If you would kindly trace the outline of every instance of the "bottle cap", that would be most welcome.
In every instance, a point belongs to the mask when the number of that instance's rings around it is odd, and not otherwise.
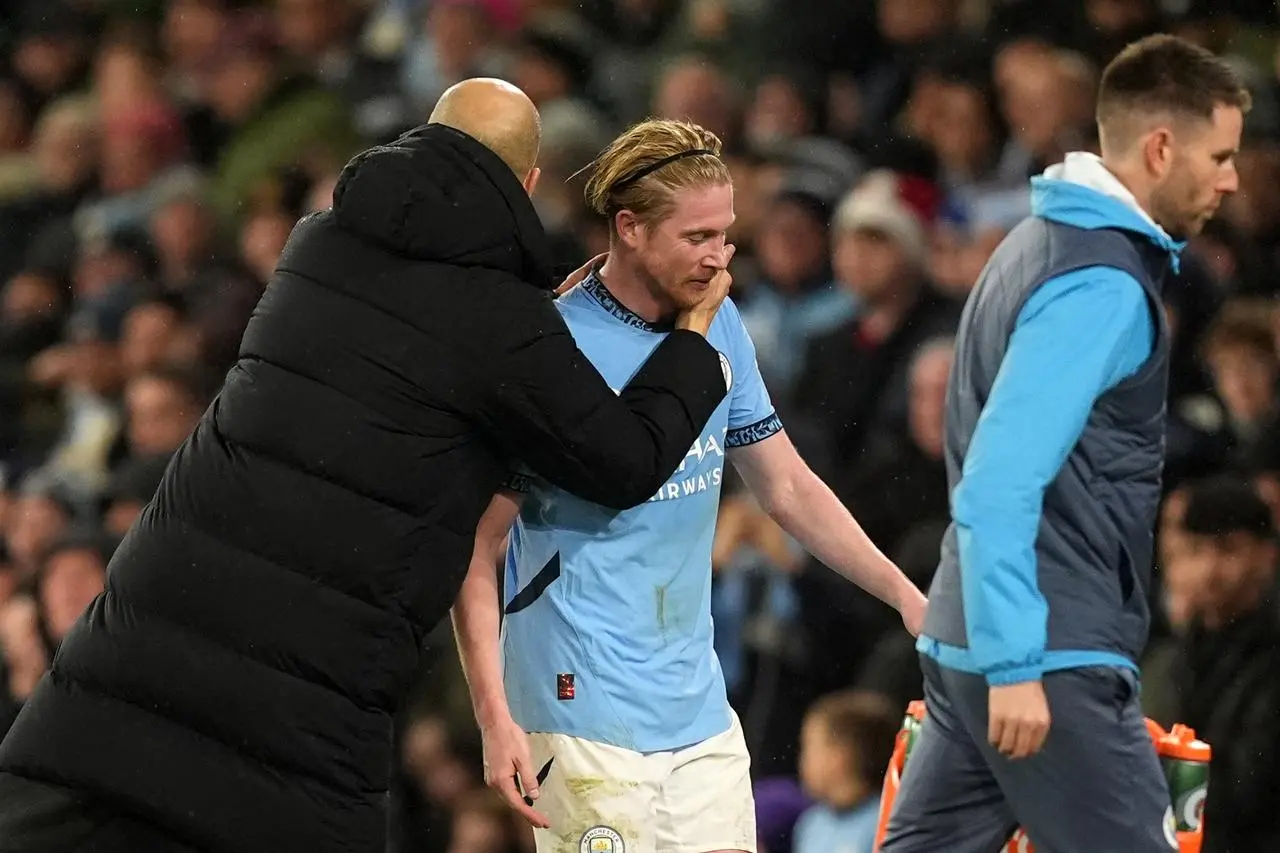
[[[1199,762],[1210,762],[1212,751],[1210,745],[1198,739],[1194,730],[1183,724],[1175,724],[1169,732],[1160,742],[1158,748],[1160,755],[1181,760]]]

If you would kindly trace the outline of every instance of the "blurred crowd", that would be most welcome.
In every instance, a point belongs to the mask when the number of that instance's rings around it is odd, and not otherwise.
[[[1127,41],[1154,31],[1178,32],[1233,58],[1249,79],[1256,102],[1238,161],[1242,189],[1188,249],[1165,298],[1175,335],[1165,507],[1159,524],[1155,630],[1142,684],[1149,716],[1190,724],[1215,746],[1207,853],[1280,848],[1280,612],[1274,593],[1280,516],[1280,312],[1280,16],[1267,0],[215,0],[10,0],[0,5],[0,705],[0,734],[48,666],[62,636],[103,586],[105,565],[234,360],[241,333],[297,218],[328,206],[337,173],[351,155],[422,122],[442,90],[467,76],[503,76],[531,95],[543,114],[542,180],[535,202],[566,271],[607,248],[608,228],[584,209],[580,170],[624,125],[649,115],[693,119],[722,137],[736,184],[734,291],[773,397],[794,441],[886,552],[926,589],[948,515],[941,423],[953,332],[964,297],[999,239],[1029,210],[1028,179],[1069,151],[1095,147],[1092,100],[1101,68]],[[901,711],[922,689],[912,644],[893,612],[806,557],[735,482],[726,484],[714,557],[716,646],[754,757],[763,851],[866,853],[841,841],[839,815],[875,799]],[[479,744],[447,625],[431,636],[418,691],[402,722],[393,809],[397,850],[493,853],[530,849],[530,837],[483,786]]]

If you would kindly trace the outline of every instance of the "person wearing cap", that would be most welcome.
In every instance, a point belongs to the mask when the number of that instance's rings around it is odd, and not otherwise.
[[[982,852],[1000,849],[1020,825],[1039,853],[1091,852],[1162,853],[1179,848],[1169,788],[1148,732],[1139,699],[1137,665],[1149,638],[1153,532],[1162,493],[1171,337],[1162,300],[1162,286],[1186,240],[1197,234],[1238,184],[1234,161],[1251,97],[1234,68],[1208,51],[1174,36],[1155,35],[1129,45],[1106,68],[1096,103],[1101,155],[1076,151],[1032,181],[1033,212],[1000,243],[964,305],[947,394],[945,451],[951,512],[920,640],[927,714],[890,818],[881,853]]]
[[[204,853],[350,853],[385,849],[393,718],[414,681],[424,639],[448,611],[466,573],[478,521],[514,463],[615,513],[647,501],[667,482],[727,393],[720,355],[706,338],[728,287],[727,276],[713,277],[673,320],[677,328],[624,380],[607,383],[579,350],[554,303],[545,234],[532,205],[539,137],[538,111],[521,91],[501,81],[476,78],[446,91],[426,125],[353,158],[337,181],[332,208],[301,219],[248,326],[222,391],[175,454],[153,498],[112,558],[109,585],[61,644],[57,658],[0,746],[0,851],[54,850],[200,851]]]
[[[1277,596],[1278,533],[1268,506],[1246,480],[1226,477],[1192,484],[1180,528],[1186,544],[1179,569],[1190,576],[1189,620],[1170,671],[1177,694],[1178,717],[1212,747],[1209,796],[1204,805],[1205,832],[1203,853],[1280,849],[1280,816],[1275,808],[1275,793],[1280,787],[1280,678],[1280,600]]]
[[[538,853],[560,853],[564,850],[705,853],[757,850],[750,759],[743,729],[727,698],[725,679],[714,646],[711,609],[712,552],[726,462],[731,463],[762,508],[796,541],[841,576],[897,610],[906,629],[915,635],[925,607],[924,596],[875,545],[796,451],[772,403],[736,305],[727,300],[708,336],[718,350],[730,391],[672,478],[643,505],[619,514],[517,470],[481,520],[470,570],[453,612],[462,661],[484,741],[488,783],[534,826]],[[576,338],[608,380],[619,386],[667,335],[681,307],[695,302],[734,255],[725,233],[734,221],[732,183],[716,135],[687,121],[648,120],[628,128],[592,162],[584,193],[590,206],[612,229],[607,259],[557,302]],[[506,575],[500,599],[495,565],[502,563]]]
[[[832,220],[834,274],[857,307],[850,318],[809,342],[796,388],[796,406],[819,428],[829,455],[838,461],[836,470],[846,470],[867,449],[869,437],[878,430],[899,430],[907,423],[908,366],[916,349],[931,339],[953,333],[959,312],[957,305],[935,292],[928,278],[929,237],[941,195],[938,186],[924,177],[889,169],[874,169],[838,203]]]

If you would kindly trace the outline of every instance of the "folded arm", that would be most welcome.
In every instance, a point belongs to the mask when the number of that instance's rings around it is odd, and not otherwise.
[[[1019,315],[999,371],[968,447],[961,480],[952,494],[952,512],[957,534],[968,645],[973,659],[992,686],[1038,680],[1042,674],[1049,608],[1038,588],[1035,548],[1045,493],[1079,439],[1097,398],[1142,367],[1152,352],[1155,328],[1146,294],[1134,278],[1111,267],[1092,267],[1066,274],[1042,285],[1027,301]]]
[[[482,427],[493,440],[547,481],[575,495],[610,508],[625,509],[640,505],[655,494],[678,466],[727,392],[717,352],[695,331],[671,331],[619,395],[614,393],[574,342],[566,324],[549,299],[530,307],[539,313],[528,321],[536,333],[512,352],[495,360],[488,386],[482,390]]]

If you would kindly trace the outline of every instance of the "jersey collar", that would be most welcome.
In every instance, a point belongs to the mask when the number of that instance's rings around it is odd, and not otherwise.
[[[618,320],[634,328],[653,333],[665,333],[671,331],[673,327],[672,322],[654,323],[646,320],[626,307],[611,293],[594,269],[581,284],[582,289]]]

